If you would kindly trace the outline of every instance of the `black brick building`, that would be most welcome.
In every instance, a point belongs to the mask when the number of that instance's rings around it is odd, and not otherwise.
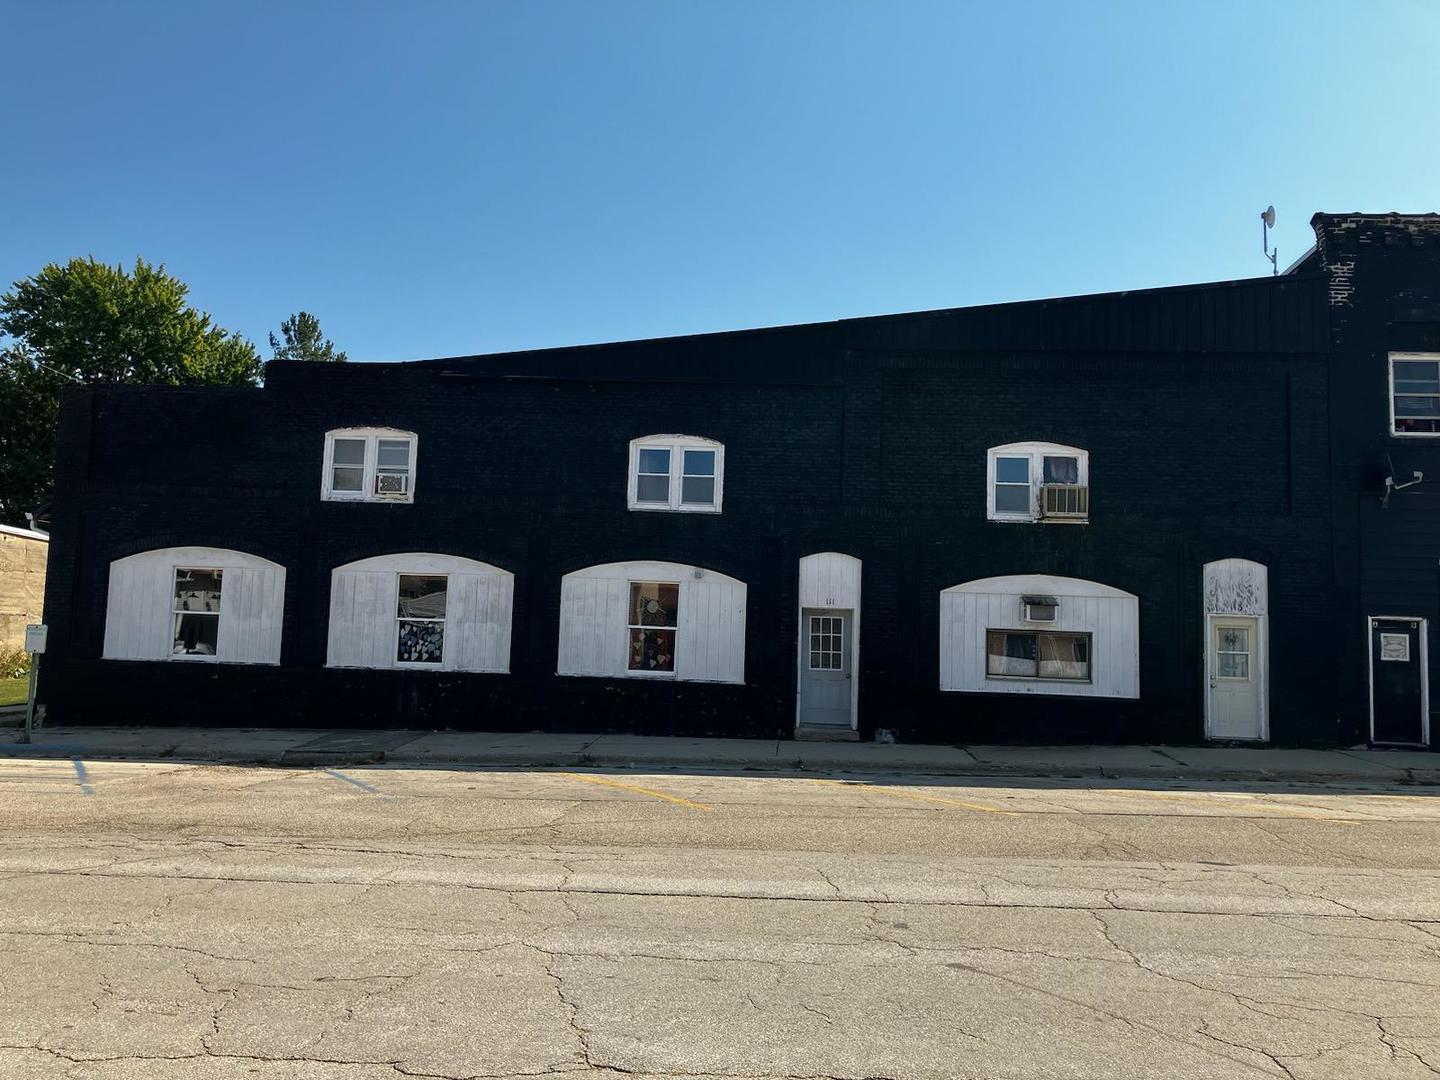
[[[1316,215],[1317,251],[1280,277],[670,339],[397,364],[270,365],[263,390],[101,387],[68,393],[62,411],[46,613],[51,628],[40,693],[53,721],[352,725],[779,735],[899,732],[903,739],[953,741],[1189,741],[1249,738],[1281,744],[1349,744],[1370,739],[1370,669],[1377,671],[1384,742],[1429,739],[1426,622],[1440,613],[1440,441],[1428,438],[1425,353],[1440,355],[1440,225],[1434,217]],[[1395,435],[1390,412],[1399,399],[1417,422]],[[1405,359],[1398,399],[1390,389],[1395,353]]]

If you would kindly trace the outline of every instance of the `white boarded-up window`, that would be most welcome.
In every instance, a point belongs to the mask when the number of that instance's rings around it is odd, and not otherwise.
[[[1035,694],[1133,699],[1139,697],[1138,598],[1133,594],[1093,581],[1044,575],[1020,575],[976,580],[951,587],[940,593],[940,688],[944,691]],[[1053,617],[1042,630],[1024,621],[1038,597],[1054,603]]]
[[[509,671],[514,583],[512,572],[469,558],[432,553],[410,552],[373,557],[340,566],[332,571],[327,666],[340,667],[505,673]]]
[[[746,584],[714,571],[683,564],[637,561],[598,565],[567,574],[562,580],[557,674],[612,677],[657,677],[686,681],[744,683]]]
[[[111,562],[102,656],[107,659],[207,661],[225,663],[279,664],[283,621],[285,568],[261,557],[228,549],[193,546],[150,550]]]

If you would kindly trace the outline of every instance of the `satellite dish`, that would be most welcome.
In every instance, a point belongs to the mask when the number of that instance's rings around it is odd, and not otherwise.
[[[1275,224],[1276,216],[1274,207],[1271,205],[1261,214],[1267,228],[1273,228]]]

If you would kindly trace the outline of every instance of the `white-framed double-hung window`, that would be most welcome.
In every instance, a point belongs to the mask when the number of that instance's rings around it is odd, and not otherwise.
[[[1392,353],[1389,358],[1391,435],[1440,437],[1440,353]]]
[[[675,673],[676,642],[680,602],[680,586],[678,582],[647,582],[631,581],[629,587],[628,624],[628,671],[658,675]]]
[[[993,521],[1044,522],[1088,522],[1089,504],[1088,452],[1078,448],[1048,443],[1028,442],[1009,444],[992,448],[987,452],[987,517]]]
[[[629,509],[638,510],[713,513],[720,513],[723,490],[724,446],[717,441],[696,436],[676,435],[654,435],[631,440],[627,492]]]
[[[445,635],[448,592],[448,575],[398,574],[397,579],[396,619],[397,623],[396,662],[399,666],[440,666],[444,658]]]
[[[175,571],[172,610],[174,618],[174,631],[171,655],[176,658],[191,659],[215,659],[219,652],[219,631],[224,570],[220,568],[177,567]]]
[[[332,430],[326,434],[322,483],[322,499],[329,501],[362,501],[413,502],[417,439],[415,433],[387,428],[351,428]]]

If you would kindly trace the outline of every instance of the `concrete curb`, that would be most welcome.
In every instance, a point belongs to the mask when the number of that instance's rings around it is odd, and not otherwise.
[[[877,752],[835,751],[825,744],[760,741],[743,745],[736,741],[687,740],[688,745],[660,746],[636,739],[608,749],[603,738],[565,739],[558,745],[504,745],[512,737],[523,744],[525,736],[483,736],[482,746],[447,745],[448,737],[435,746],[432,733],[415,732],[412,737],[388,746],[316,746],[313,731],[253,743],[191,735],[176,729],[148,744],[125,731],[127,741],[98,738],[92,743],[81,729],[58,729],[38,732],[36,744],[0,741],[0,757],[112,760],[157,760],[243,766],[320,767],[352,766],[601,769],[793,774],[837,773],[870,776],[915,776],[977,778],[1293,783],[1338,783],[1415,786],[1440,786],[1440,761],[1395,760],[1338,753],[1311,758],[1305,767],[1282,767],[1282,758],[1257,750],[1253,768],[1243,761],[1185,762],[1157,749],[1153,762],[1136,748],[1109,748],[1109,760],[1089,760],[1073,748],[1055,747],[1058,759],[980,760],[1009,748],[918,747],[886,748]],[[1105,758],[1107,750],[1097,750],[1095,758]]]

